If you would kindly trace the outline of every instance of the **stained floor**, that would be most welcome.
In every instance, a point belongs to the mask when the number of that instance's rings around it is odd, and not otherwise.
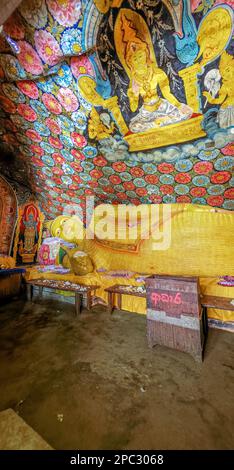
[[[234,384],[234,334],[210,329],[206,349],[205,359],[202,365],[196,363],[190,355],[161,347],[147,348],[145,316],[117,311],[110,317],[103,307],[96,307],[89,313],[84,313],[78,318],[74,318],[74,306],[45,299],[35,304],[18,300],[0,307],[0,411],[11,407],[55,449],[232,449],[234,444],[234,413],[233,406]]]

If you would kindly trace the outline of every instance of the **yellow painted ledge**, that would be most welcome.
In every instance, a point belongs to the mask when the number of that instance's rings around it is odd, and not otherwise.
[[[206,134],[202,128],[201,125],[203,118],[203,114],[178,123],[172,124],[147,131],[139,133],[133,133],[125,136],[124,139],[129,145],[129,151],[138,151],[151,149],[174,144],[175,145],[200,138],[206,135]]]

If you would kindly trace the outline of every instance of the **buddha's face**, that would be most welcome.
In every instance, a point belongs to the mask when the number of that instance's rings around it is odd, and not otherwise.
[[[83,230],[84,230],[82,221],[76,216],[72,216],[66,220],[63,225],[63,229],[62,238],[67,241],[71,242],[75,242],[78,240],[83,239]]]
[[[63,238],[63,226],[65,222],[68,218],[67,216],[59,216],[52,222],[51,229],[51,235],[54,237],[59,237]]]
[[[147,71],[147,55],[145,50],[143,49],[139,49],[133,53],[131,58],[131,62],[132,68],[142,75]]]

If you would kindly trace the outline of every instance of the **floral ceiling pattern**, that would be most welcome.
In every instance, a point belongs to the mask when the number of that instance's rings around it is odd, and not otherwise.
[[[46,218],[50,219],[60,215],[67,204],[85,204],[86,196],[94,195],[96,204],[103,202],[115,204],[168,203],[180,202],[209,205],[230,210],[234,209],[233,166],[234,144],[234,116],[232,84],[227,71],[231,64],[233,78],[233,43],[229,31],[216,53],[213,45],[204,43],[207,24],[206,17],[216,25],[220,21],[224,28],[223,37],[232,16],[233,2],[173,0],[129,1],[23,0],[20,6],[6,22],[0,40],[0,141],[11,150],[26,169],[25,174],[31,183],[31,189],[37,196]],[[192,79],[199,93],[192,103]],[[147,74],[153,84],[150,91],[144,85]],[[190,81],[185,77],[196,68],[197,72]],[[6,168],[0,163],[0,171],[8,177]],[[196,138],[190,137],[193,130]],[[210,47],[213,52],[207,56]]]

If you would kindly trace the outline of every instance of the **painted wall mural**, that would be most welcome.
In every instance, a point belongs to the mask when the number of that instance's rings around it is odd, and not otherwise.
[[[18,155],[10,149],[8,145],[4,143],[5,144],[0,144],[0,175],[2,175],[10,185],[15,193],[19,204],[24,204],[28,199],[32,197],[31,183],[33,176],[33,172],[31,167],[30,162],[25,159],[24,155]],[[7,126],[7,121],[4,121],[5,126]]]
[[[7,182],[4,178],[0,176],[0,254],[6,255],[10,255],[15,226],[16,221],[17,217],[17,201],[16,196],[13,189]]]
[[[67,204],[85,203],[87,195],[95,195],[95,203],[168,203],[179,202],[205,204],[230,210],[234,209],[233,166],[234,145],[233,50],[233,1],[141,0],[24,0],[19,7],[3,26],[4,35],[0,36],[0,132],[2,142],[30,167],[32,191],[37,194],[42,208],[49,219],[61,214]]]

